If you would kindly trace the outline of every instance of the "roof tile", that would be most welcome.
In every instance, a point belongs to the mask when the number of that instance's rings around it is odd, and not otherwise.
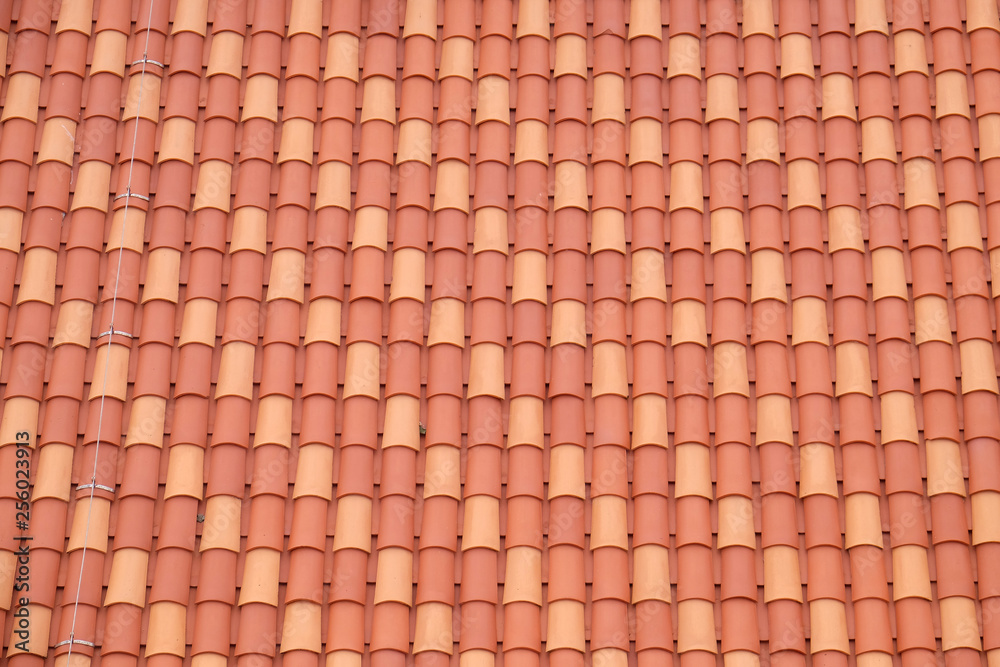
[[[997,404],[986,266],[994,266],[994,210],[973,208],[993,201],[995,8],[971,2],[963,35],[960,10],[877,5],[745,3],[598,5],[488,2],[478,11],[461,3],[389,5],[302,2],[215,6],[198,1],[164,4],[101,3],[95,29],[89,2],[65,4],[53,33],[23,6],[0,121],[0,216],[9,253],[3,441],[39,426],[34,491],[31,618],[97,644],[108,663],[132,659],[216,662],[256,653],[310,665],[325,651],[331,664],[398,662],[412,651],[424,662],[510,663],[604,661],[662,661],[675,649],[691,660],[753,665],[760,660],[884,664],[896,648],[910,661],[940,648],[952,663],[998,649],[987,610],[998,590],[987,563],[995,550]],[[98,585],[82,587],[77,621],[67,611],[76,582],[109,574],[105,614]],[[30,646],[88,660],[88,645]],[[14,504],[6,503],[4,529],[15,541]],[[79,547],[92,501],[87,559]],[[0,496],[17,494],[14,477],[0,481]],[[0,565],[17,556],[0,543]],[[0,452],[13,470],[16,446]]]

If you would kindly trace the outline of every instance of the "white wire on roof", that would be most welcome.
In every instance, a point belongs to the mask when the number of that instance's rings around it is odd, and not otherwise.
[[[108,378],[111,354],[110,349],[105,358],[101,391],[94,465],[89,484],[78,486],[78,490],[89,487],[88,506],[76,593],[75,597],[69,638],[63,642],[69,645],[66,661],[70,665],[74,645],[78,643],[94,647],[92,643],[74,639],[82,588],[84,569],[89,539],[94,497],[97,487],[108,488],[96,482]],[[115,330],[115,318],[124,249],[125,230],[128,223],[128,213],[132,197],[126,196],[123,211],[115,282],[112,293],[109,333],[113,334],[122,333]],[[143,85],[147,66],[153,10],[156,0],[149,0],[149,7],[143,56],[140,61],[142,64],[136,108],[140,110],[144,89]],[[135,161],[140,117],[137,113],[125,193],[130,195]],[[108,346],[112,343],[109,335]]]

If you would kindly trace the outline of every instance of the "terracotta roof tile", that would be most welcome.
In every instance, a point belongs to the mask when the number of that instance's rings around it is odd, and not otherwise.
[[[675,652],[683,664],[883,665],[893,661],[996,662],[1000,649],[996,568],[1000,495],[993,269],[1000,266],[994,161],[1000,154],[997,80],[1000,21],[993,3],[902,5],[711,0],[707,3],[436,2],[160,2],[0,3],[0,44],[12,54],[0,80],[0,322],[5,322],[0,478],[0,608],[9,663],[198,664],[265,658],[285,664],[473,664],[662,664]],[[15,588],[19,545],[30,545],[30,596]],[[29,461],[29,516],[19,524],[20,461]],[[26,643],[13,620],[31,618]]]

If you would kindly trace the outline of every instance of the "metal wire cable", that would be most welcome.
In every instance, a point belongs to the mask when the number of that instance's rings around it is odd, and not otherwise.
[[[115,334],[115,318],[121,274],[125,234],[131,197],[131,189],[138,135],[139,114],[144,90],[143,84],[147,66],[153,10],[156,0],[149,0],[149,10],[147,18],[146,33],[139,82],[139,90],[136,103],[136,125],[133,134],[132,146],[126,190],[125,204],[123,210],[121,232],[119,240],[118,255],[115,283],[112,292],[108,345],[109,349],[105,359],[101,391],[94,465],[89,485],[90,489],[78,580],[68,643],[69,647],[66,660],[70,665],[75,641],[75,632],[82,589],[83,576],[90,530],[94,498],[97,485],[96,481],[108,379],[110,363],[112,339]]]

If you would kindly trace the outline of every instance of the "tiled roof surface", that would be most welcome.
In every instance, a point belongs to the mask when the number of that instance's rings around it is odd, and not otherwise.
[[[779,0],[555,0],[364,0],[0,0],[0,42],[7,52],[0,94],[0,319],[4,326],[0,436],[0,658],[10,667],[484,665],[751,667],[1000,666],[1000,428],[995,327],[1000,267],[1000,25],[996,0]]]

